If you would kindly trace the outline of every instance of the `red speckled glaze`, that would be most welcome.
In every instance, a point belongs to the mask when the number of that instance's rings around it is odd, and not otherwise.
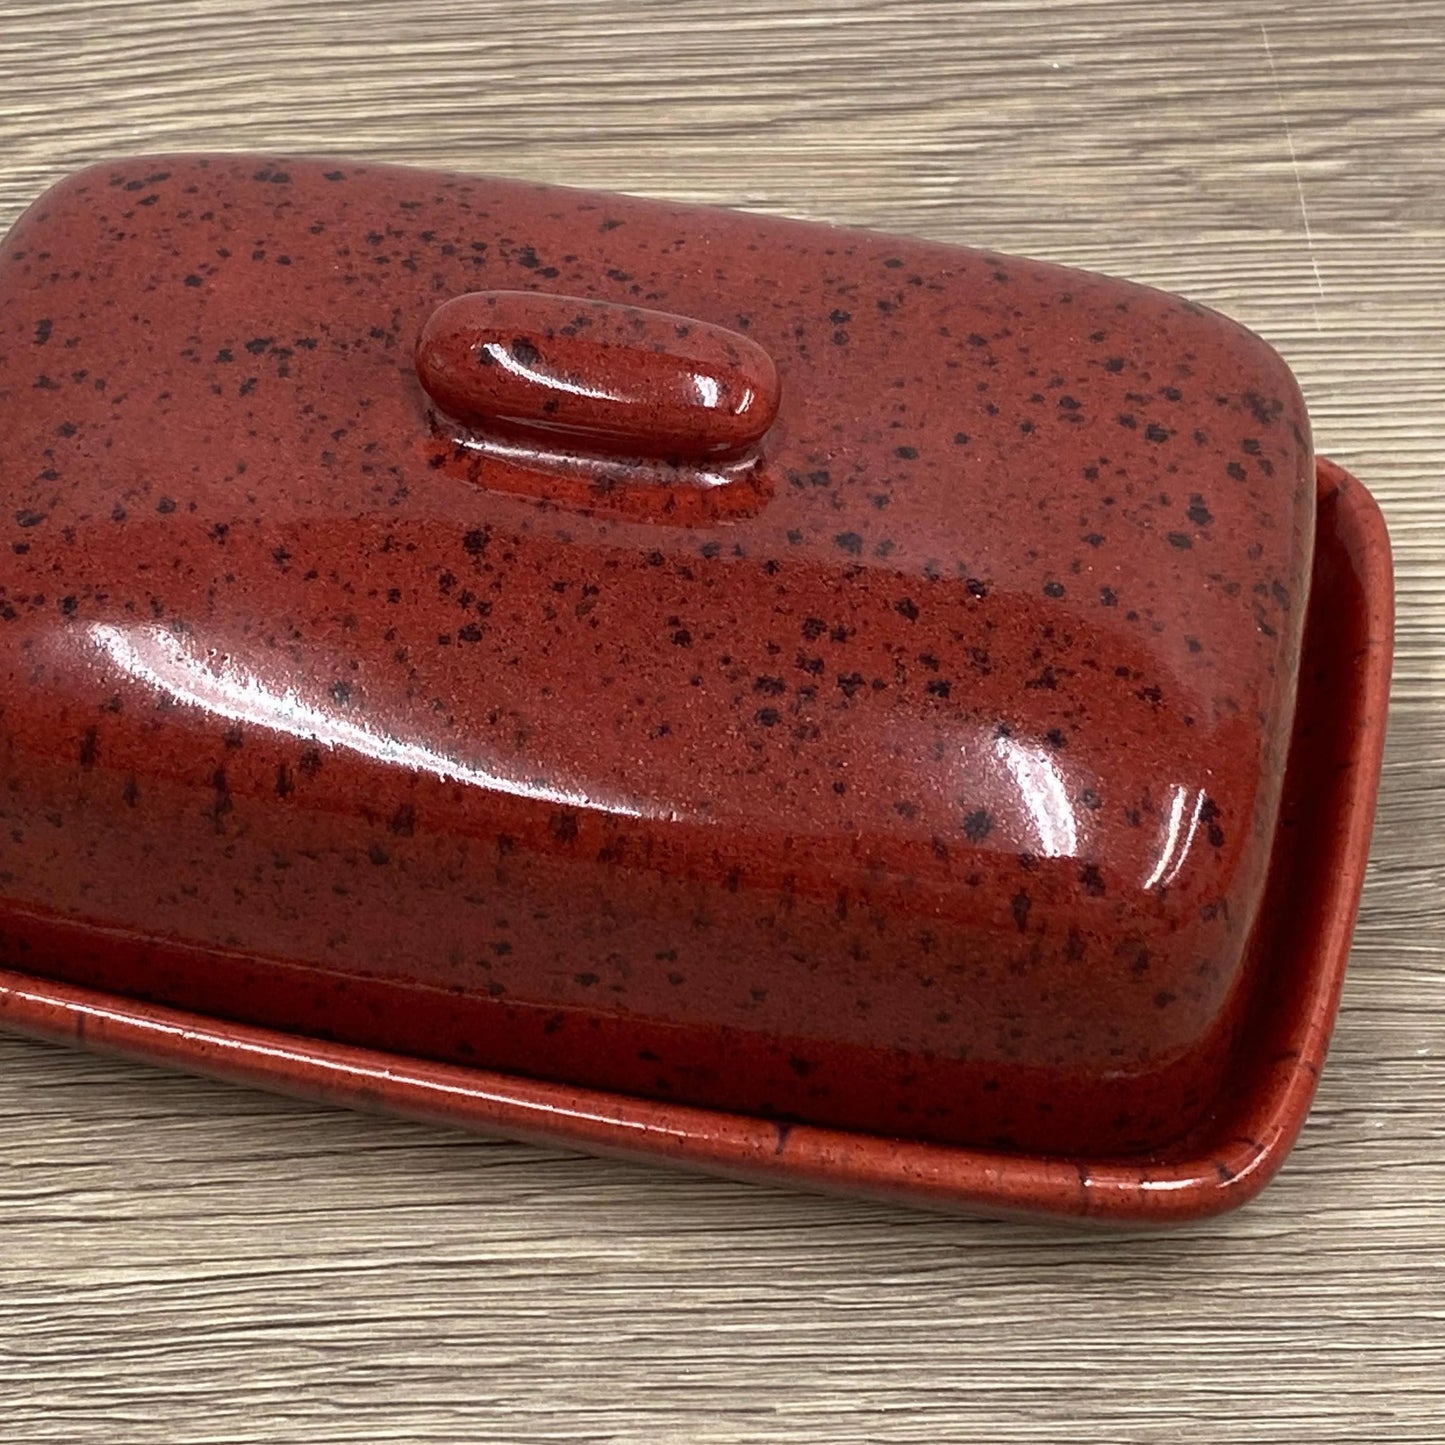
[[[878,1197],[925,1207],[1002,1215],[1066,1218],[1115,1225],[1176,1224],[1243,1204],[1268,1182],[1290,1148],[1309,1108],[1335,1016],[1368,850],[1386,717],[1392,638],[1392,584],[1388,541],[1380,513],[1365,488],[1328,462],[1319,462],[1319,529],[1295,731],[1259,947],[1268,965],[1237,1062],[1206,1125],[1172,1147],[1132,1161],[994,1151],[798,1126],[408,1058],[207,1018],[17,972],[0,971],[0,1024],[18,1031],[334,1103],[380,1108],[422,1120],[734,1175]]]
[[[1140,1166],[1092,1172],[1080,1205],[1081,1161],[1191,1159],[1260,1067],[1260,1020],[1297,1016],[1277,999],[1279,836],[1321,793],[1280,812],[1292,728],[1296,773],[1351,740],[1301,744],[1294,701],[1317,518],[1307,420],[1292,378],[1264,343],[1215,314],[1138,286],[983,253],[764,218],[407,170],[219,156],[114,164],[80,174],[39,201],[0,250],[0,528],[0,820],[0,1009],[12,1024],[297,1088],[606,1148],[656,1149],[693,1162],[979,1207],[1139,1216]],[[1379,753],[1374,732],[1335,811],[1365,811],[1342,875],[1309,874],[1289,898],[1352,916]],[[1364,601],[1320,600],[1371,654],[1369,709],[1388,670],[1388,562]],[[1317,1067],[1348,938],[1348,915],[1310,962],[1329,997],[1311,1017]],[[563,330],[578,297],[618,330],[601,360]],[[505,396],[475,357],[495,340],[533,376]],[[1250,1163],[1213,1151],[1215,1191],[1283,1151],[1257,1134]],[[1012,1180],[1010,1196],[980,1186],[981,1169]]]

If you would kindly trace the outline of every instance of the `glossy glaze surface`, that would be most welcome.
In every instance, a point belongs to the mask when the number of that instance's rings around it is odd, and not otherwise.
[[[1367,490],[1338,468],[1319,462],[1319,524],[1296,720],[1260,938],[1266,981],[1253,1000],[1239,1056],[1205,1125],[1173,1147],[1132,1162],[1100,1160],[1079,1152],[1045,1155],[946,1146],[773,1122],[407,1058],[217,1021],[33,976],[0,971],[0,1024],[13,1029],[336,1103],[381,1108],[429,1121],[753,1178],[877,1196],[913,1205],[988,1214],[1064,1218],[1125,1226],[1181,1223],[1242,1205],[1264,1187],[1287,1155],[1309,1108],[1332,1031],[1369,849],[1389,693],[1393,624],[1391,554],[1382,516]]]
[[[1302,402],[1280,359],[1234,324],[1173,297],[1060,268],[882,236],[507,183],[375,168],[229,157],[142,162],[85,172],[36,205],[0,251],[0,471],[8,552],[0,602],[0,909],[7,958],[25,969],[237,1019],[652,1098],[1008,1150],[1135,1154],[1189,1133],[1224,1088],[1255,983],[1251,948],[1278,812],[1313,534],[1312,462]],[[744,479],[698,485],[480,449],[438,417],[413,368],[416,337],[452,296],[521,288],[642,307],[748,335],[777,364],[780,409]]]

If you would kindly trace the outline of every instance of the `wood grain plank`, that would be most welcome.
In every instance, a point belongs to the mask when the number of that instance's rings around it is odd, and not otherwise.
[[[91,160],[143,151],[208,148],[334,153],[538,178],[897,229],[1119,272],[1189,294],[1238,316],[1284,351],[1305,387],[1320,448],[1362,474],[1386,505],[1399,562],[1400,647],[1379,827],[1340,1027],[1314,1115],[1283,1177],[1245,1213],[1165,1237],[1110,1238],[1031,1227],[954,1221],[587,1160],[329,1111],[0,1038],[0,1431],[13,1442],[692,1441],[1433,1441],[1445,1438],[1445,481],[1445,3],[1327,3],[877,0],[471,0],[252,0],[0,0],[0,228],[52,179]]]

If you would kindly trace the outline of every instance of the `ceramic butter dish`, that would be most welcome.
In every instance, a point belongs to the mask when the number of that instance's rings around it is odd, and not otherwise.
[[[1167,1221],[1243,1201],[1274,1171],[1302,1121],[1329,1035],[1367,851],[1388,684],[1392,578],[1382,520],[1363,487],[1314,455],[1300,391],[1273,350],[1218,314],[1138,285],[984,252],[779,219],[409,169],[221,155],[102,164],[39,199],[0,249],[0,1024],[224,1076],[513,1135],[965,1210]]]

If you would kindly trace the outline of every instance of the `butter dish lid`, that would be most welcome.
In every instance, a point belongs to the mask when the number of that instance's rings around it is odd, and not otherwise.
[[[0,904],[150,943],[474,1002],[489,1063],[630,1092],[894,1134],[1117,1154],[1149,1148],[1197,1123],[1230,1059],[1247,999],[1292,723],[1314,524],[1314,461],[1299,389],[1272,349],[1217,313],[1133,284],[981,251],[750,215],[396,168],[216,155],[103,164],[40,200],[0,250],[0,682],[6,695],[0,768],[11,835]],[[374,1008],[362,1040],[464,1058],[435,1025],[393,1037]],[[149,953],[158,996],[193,1003],[196,971]],[[255,985],[216,1007],[283,1026]]]

